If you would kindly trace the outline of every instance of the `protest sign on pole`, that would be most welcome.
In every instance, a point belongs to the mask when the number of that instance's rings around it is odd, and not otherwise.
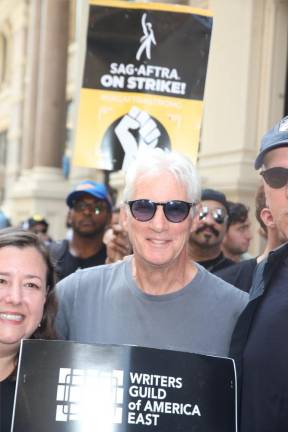
[[[101,0],[90,0],[88,23],[87,42],[83,82],[80,94],[73,163],[76,165],[114,171],[126,168],[140,149],[155,147],[171,149],[182,152],[195,160],[197,155],[203,106],[203,99],[212,26],[212,15],[206,10],[177,5]]]
[[[16,389],[16,399],[13,417],[13,432],[127,432],[165,432],[169,431],[186,432],[236,432],[236,382],[234,362],[227,358],[215,357],[169,350],[154,349],[130,346],[91,345],[65,341],[47,341],[27,340],[22,343]]]

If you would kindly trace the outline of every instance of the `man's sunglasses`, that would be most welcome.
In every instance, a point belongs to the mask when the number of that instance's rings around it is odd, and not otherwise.
[[[83,201],[75,201],[73,204],[73,209],[77,212],[82,212],[88,209],[90,212],[95,214],[98,215],[103,211],[107,210],[107,206],[106,205],[101,203],[97,204],[87,203]]]
[[[288,181],[288,168],[280,167],[274,167],[261,172],[259,173],[261,174],[265,181],[270,187],[275,189],[279,189],[287,185]]]
[[[132,216],[137,220],[142,222],[146,222],[152,219],[156,212],[158,206],[162,206],[166,219],[170,222],[175,223],[179,223],[183,221],[187,218],[191,208],[197,204],[179,200],[173,200],[165,202],[154,202],[150,200],[146,199],[137,199],[139,200],[128,201],[127,203],[129,206]]]
[[[34,233],[37,234],[47,234],[48,229],[45,227],[43,228],[38,228],[33,230]]]
[[[223,224],[225,221],[227,217],[227,215],[226,211],[222,208],[209,209],[209,207],[205,206],[204,205],[199,213],[199,220],[202,220],[206,218],[209,213],[211,216],[217,224]]]

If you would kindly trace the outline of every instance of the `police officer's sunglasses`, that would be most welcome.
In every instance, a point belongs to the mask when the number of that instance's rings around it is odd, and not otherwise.
[[[288,168],[280,167],[274,167],[261,172],[260,171],[260,175],[264,178],[264,180],[271,188],[275,189],[279,189],[287,185],[288,181]]]

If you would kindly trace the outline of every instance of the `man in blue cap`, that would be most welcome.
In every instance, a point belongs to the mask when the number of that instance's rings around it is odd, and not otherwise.
[[[231,346],[231,354],[237,361],[241,391],[240,402],[240,432],[288,432],[288,348],[287,340],[288,318],[288,246],[287,241],[284,245],[274,250],[257,266],[250,294],[250,302],[240,317],[235,329]],[[288,241],[288,115],[274,126],[262,139],[260,150],[255,162],[255,169],[261,169],[260,174],[262,176],[267,206],[270,210],[275,226],[283,237]]]
[[[112,203],[107,189],[105,185],[88,180],[84,180],[67,196],[66,202],[69,208],[67,221],[72,231],[71,239],[53,243],[50,248],[51,253],[57,264],[57,271],[59,279],[64,278],[78,269],[104,264],[106,259],[106,247],[103,242],[103,237],[105,230],[111,219],[111,213]]]

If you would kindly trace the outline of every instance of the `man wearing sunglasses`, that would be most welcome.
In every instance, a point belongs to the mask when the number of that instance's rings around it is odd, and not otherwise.
[[[285,237],[287,243],[273,251],[257,266],[252,287],[250,291],[250,302],[240,318],[235,330],[231,346],[231,355],[235,357],[238,364],[240,382],[242,388],[240,420],[241,432],[281,432],[288,431],[288,348],[287,340],[288,318],[288,163],[288,117],[285,117],[270,130],[262,139],[260,150],[255,163],[255,168],[260,171],[263,181],[267,205],[270,210],[273,221],[281,236]]]
[[[50,252],[57,264],[56,268],[59,280],[65,277],[79,269],[104,264],[107,256],[106,251],[106,245],[102,242],[106,227],[110,224],[112,206],[109,194],[105,185],[88,180],[80,182],[76,187],[67,197],[66,202],[69,208],[68,221],[72,231],[71,239],[52,243],[50,246]]]
[[[201,195],[201,205],[199,206],[199,210],[193,222],[192,230],[190,235],[189,248],[191,258],[213,273],[223,269],[235,263],[223,255],[221,248],[223,240],[227,230],[228,215],[229,209],[228,203],[225,196],[222,192],[211,189],[203,189]]]
[[[57,328],[60,335],[65,338],[81,342],[136,345],[155,348],[165,348],[219,355],[227,355],[231,335],[237,318],[247,303],[248,295],[235,288],[211,274],[191,260],[188,253],[189,237],[196,204],[199,198],[199,185],[197,175],[191,162],[180,154],[159,149],[153,149],[143,152],[127,171],[123,205],[120,216],[133,247],[133,254],[116,263],[79,271],[60,282],[58,286],[59,308]]]

